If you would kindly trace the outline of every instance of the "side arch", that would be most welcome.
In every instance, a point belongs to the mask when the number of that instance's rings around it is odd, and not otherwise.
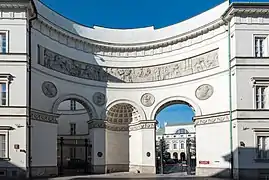
[[[94,107],[90,101],[82,96],[75,94],[66,94],[61,96],[57,99],[55,101],[53,104],[52,109],[52,113],[56,114],[58,110],[59,105],[64,101],[69,100],[75,100],[84,106],[89,115],[90,118],[94,119],[98,119],[98,116],[96,111]]]
[[[136,108],[141,116],[141,120],[146,120],[146,115],[142,107],[137,104],[134,102],[130,100],[124,99],[121,99],[113,101],[108,105],[106,106],[105,110],[101,113],[101,117],[102,119],[106,119],[106,113],[109,109],[115,105],[123,103],[129,104]]]
[[[164,99],[157,103],[157,104],[153,109],[150,116],[151,120],[157,119],[156,118],[156,116],[160,110],[161,110],[165,107],[172,104],[180,103],[186,104],[193,108],[195,115],[198,116],[202,115],[202,113],[200,107],[194,102],[190,99],[186,97],[182,96],[174,96],[172,97],[171,97]]]

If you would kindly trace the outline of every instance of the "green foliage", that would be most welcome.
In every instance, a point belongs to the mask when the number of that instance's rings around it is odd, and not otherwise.
[[[158,157],[162,156],[161,155],[161,151],[163,156],[164,161],[165,159],[169,159],[170,158],[168,153],[167,152],[168,147],[169,149],[168,145],[163,138],[162,139],[161,138],[159,142],[157,142],[157,144],[156,149]]]

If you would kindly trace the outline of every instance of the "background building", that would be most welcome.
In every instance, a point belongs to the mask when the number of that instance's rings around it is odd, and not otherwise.
[[[159,126],[156,130],[156,140],[158,143],[163,137],[165,141],[167,146],[167,151],[171,159],[177,159],[181,161],[186,161],[187,159],[187,139],[189,139],[193,141],[195,140],[195,130],[194,123],[168,124],[166,123],[164,127],[163,128],[159,128]],[[192,158],[196,158],[193,155]]]

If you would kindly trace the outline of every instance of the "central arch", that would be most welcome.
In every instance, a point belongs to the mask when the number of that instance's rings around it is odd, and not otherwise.
[[[186,97],[180,96],[174,96],[165,99],[161,101],[154,107],[150,116],[150,119],[156,119],[157,114],[164,108],[170,105],[177,104],[185,104],[193,108],[193,110],[195,114],[195,116],[199,116],[202,115],[202,112],[199,106],[194,102],[190,99]]]

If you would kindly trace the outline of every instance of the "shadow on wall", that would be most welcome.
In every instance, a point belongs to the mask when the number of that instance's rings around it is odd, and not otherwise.
[[[240,142],[242,147],[237,148],[233,153],[234,161],[234,167],[233,174],[234,179],[247,180],[254,180],[258,179],[265,180],[269,179],[269,162],[268,158],[269,156],[269,152],[268,150],[262,151],[257,150],[257,148],[244,147],[244,143]],[[212,175],[212,177],[221,178],[226,177],[224,178],[230,177],[230,169],[225,169],[227,170],[223,170],[216,174]],[[230,162],[231,160],[231,154],[228,154],[224,156],[223,157],[226,162]]]

